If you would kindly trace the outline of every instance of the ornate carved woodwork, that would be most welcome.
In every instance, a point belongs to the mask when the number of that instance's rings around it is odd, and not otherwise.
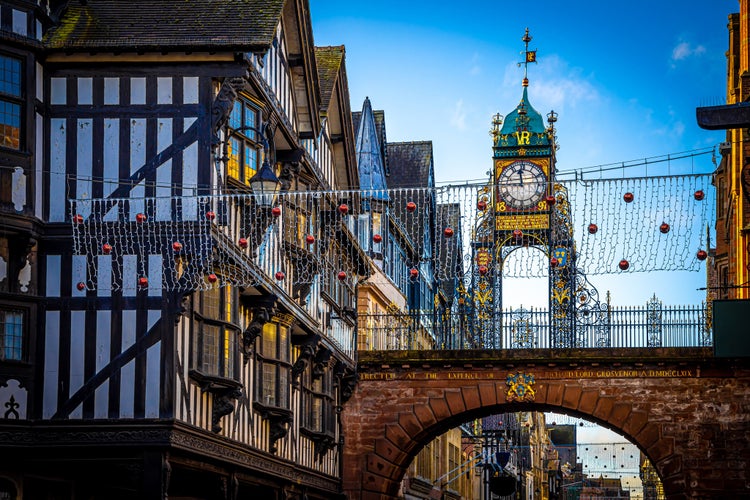
[[[304,342],[300,346],[300,352],[295,362],[292,367],[292,382],[296,387],[299,383],[299,378],[310,363],[316,356],[320,340],[320,335],[314,335],[305,338]]]
[[[217,433],[222,430],[220,423],[222,418],[234,411],[236,400],[242,396],[242,384],[235,380],[205,374],[197,370],[191,370],[188,375],[199,384],[202,392],[207,392],[211,393],[213,397],[212,414],[212,432]]]
[[[220,143],[219,132],[227,123],[239,91],[244,87],[246,81],[242,78],[227,78],[224,81],[212,105],[211,116],[212,148],[216,148]]]
[[[276,296],[266,296],[263,303],[258,303],[251,308],[252,316],[252,320],[242,333],[242,343],[241,347],[243,355],[243,362],[246,364],[249,360],[251,355],[255,340],[262,333],[263,327],[266,323],[270,322],[276,311],[275,305],[276,301]]]

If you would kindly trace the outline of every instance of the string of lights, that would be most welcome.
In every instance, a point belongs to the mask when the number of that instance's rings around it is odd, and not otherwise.
[[[709,173],[668,176],[562,181],[548,188],[562,203],[552,196],[522,210],[511,210],[497,195],[498,186],[479,184],[370,191],[312,191],[279,193],[275,207],[261,208],[254,194],[185,194],[174,196],[112,199],[102,198],[70,200],[75,253],[85,261],[83,288],[94,289],[103,286],[118,290],[149,280],[167,289],[203,289],[226,284],[245,286],[256,285],[268,275],[281,284],[301,285],[305,291],[314,291],[334,279],[354,287],[358,278],[353,250],[346,250],[348,242],[357,242],[360,251],[382,264],[384,272],[404,290],[409,281],[430,278],[443,282],[464,281],[468,286],[476,273],[518,278],[548,276],[552,266],[574,266],[589,275],[652,271],[699,270],[705,255],[706,228],[715,218],[715,196]],[[557,240],[573,250],[563,259],[552,260]],[[566,221],[566,228],[556,228],[559,221]]]

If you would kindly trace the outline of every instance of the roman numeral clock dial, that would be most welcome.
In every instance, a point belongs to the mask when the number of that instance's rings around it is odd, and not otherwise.
[[[540,166],[530,161],[520,160],[507,165],[502,171],[498,179],[498,190],[501,198],[510,209],[527,210],[536,206],[544,197],[546,190],[546,175]]]

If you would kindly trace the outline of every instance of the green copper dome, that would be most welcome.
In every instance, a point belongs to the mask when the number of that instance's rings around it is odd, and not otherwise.
[[[516,108],[507,115],[499,132],[495,137],[495,142],[493,146],[495,151],[495,157],[499,157],[521,155],[538,156],[550,154],[550,140],[541,114],[532,107],[529,101],[527,87],[524,85],[522,98]]]
[[[542,115],[533,108],[530,103],[528,97],[528,90],[525,86],[523,90],[523,95],[517,107],[507,115],[501,130],[501,134],[512,134],[518,131],[528,131],[534,134],[544,134],[546,138],[544,121]]]

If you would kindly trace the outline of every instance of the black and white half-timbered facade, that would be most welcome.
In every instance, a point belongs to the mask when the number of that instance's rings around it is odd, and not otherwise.
[[[340,495],[340,410],[355,385],[355,286],[372,268],[349,226],[358,202],[340,194],[359,185],[343,47],[313,47],[308,0],[242,0],[228,1],[4,0],[0,5],[0,492],[1,498],[110,499],[332,499]]]

